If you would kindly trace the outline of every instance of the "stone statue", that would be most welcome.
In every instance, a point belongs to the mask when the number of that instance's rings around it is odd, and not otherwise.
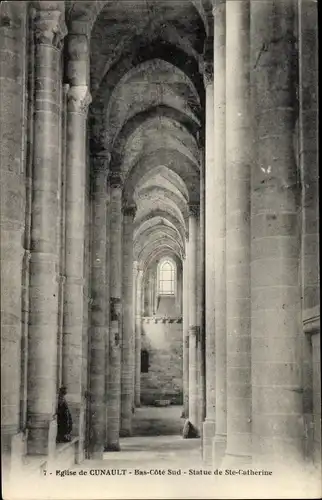
[[[60,387],[58,396],[57,413],[57,432],[56,443],[71,442],[72,422],[72,418],[65,397],[67,393],[66,387]]]

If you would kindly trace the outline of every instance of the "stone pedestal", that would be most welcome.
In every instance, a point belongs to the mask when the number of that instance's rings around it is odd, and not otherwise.
[[[107,410],[107,434],[106,451],[119,451],[120,447],[119,443],[120,427],[121,399],[121,356],[122,334],[122,236],[122,180],[117,172],[110,172],[109,176],[110,192],[110,225],[109,229],[110,233],[110,325],[109,348],[109,380]]]
[[[108,289],[107,233],[107,191],[108,159],[103,157],[91,158],[91,167],[93,176],[91,197],[92,201],[92,257],[91,280],[91,294],[92,298],[90,336],[89,385],[89,391],[90,399],[89,403],[90,413],[89,450],[90,458],[102,459],[106,437],[106,388],[105,384],[106,370],[106,352],[109,340],[109,317],[107,305],[109,300]]]
[[[123,207],[123,291],[122,295],[123,301],[123,324],[122,347],[121,393],[121,427],[120,436],[127,436],[131,435],[132,427],[133,391],[134,390],[133,381],[135,374],[135,333],[133,329],[133,220],[135,215],[136,207]]]
[[[253,454],[255,463],[269,466],[280,465],[290,470],[298,464],[302,465],[304,428],[303,423],[303,392],[300,367],[301,353],[300,321],[301,301],[299,274],[301,218],[300,207],[300,186],[294,150],[297,69],[294,63],[296,55],[296,42],[294,34],[294,2],[288,0],[259,2],[251,0],[252,80],[252,94],[254,114],[254,142],[256,150],[252,172],[252,340],[252,408]]]
[[[57,267],[58,261],[56,238],[56,233],[58,210],[58,188],[59,142],[59,124],[60,104],[59,100],[61,41],[66,32],[63,5],[61,10],[47,10],[47,3],[39,3],[39,9],[36,13],[35,74],[34,145],[34,160],[32,194],[31,243],[30,276],[30,298],[28,360],[28,454],[49,454],[51,446],[56,442],[50,431],[53,426],[56,403],[57,324],[58,304]],[[61,4],[56,3],[55,9]]]
[[[249,117],[250,112],[249,39],[250,24],[248,0],[226,0],[226,24],[229,28],[226,33],[226,56],[227,74],[231,75],[226,80],[226,221],[227,225],[226,242],[227,324],[227,447],[224,461],[226,466],[250,465],[251,459],[251,369],[250,346],[250,180],[251,143]]]

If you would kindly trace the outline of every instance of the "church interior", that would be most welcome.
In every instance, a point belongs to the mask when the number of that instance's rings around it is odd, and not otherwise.
[[[3,465],[8,476],[29,470],[43,471],[53,463],[63,463],[66,468],[126,456],[131,442],[138,451],[145,441],[155,451],[164,438],[165,447],[191,452],[206,467],[307,467],[321,471],[321,394],[320,355],[318,113],[318,6],[315,0],[99,0],[93,1],[9,1],[0,4],[1,248],[1,424]]]

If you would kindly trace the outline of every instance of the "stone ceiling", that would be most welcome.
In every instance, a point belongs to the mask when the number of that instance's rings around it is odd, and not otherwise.
[[[127,205],[136,204],[134,256],[144,266],[163,255],[181,258],[185,253],[185,239],[187,232],[188,202],[199,202],[200,164],[200,149],[199,138],[204,122],[204,86],[200,66],[206,35],[208,31],[204,6],[202,0],[118,0],[105,2],[67,2],[66,16],[71,33],[87,33],[90,38],[90,79],[92,99],[89,116],[91,155],[106,150],[111,156],[110,170],[119,171],[124,179],[123,202]]]

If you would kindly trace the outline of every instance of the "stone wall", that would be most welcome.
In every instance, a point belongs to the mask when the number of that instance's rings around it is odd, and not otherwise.
[[[157,405],[159,400],[169,400],[173,404],[182,404],[183,391],[182,372],[182,323],[159,322],[151,322],[143,321],[142,330],[142,350],[145,349],[149,352],[149,369],[148,373],[141,373],[141,404],[146,405]]]

